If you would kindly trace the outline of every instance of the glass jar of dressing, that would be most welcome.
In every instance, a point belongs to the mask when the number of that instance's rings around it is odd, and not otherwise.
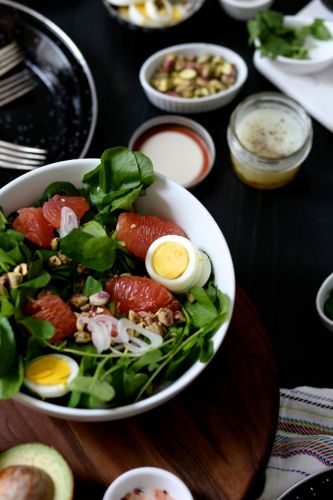
[[[233,168],[236,175],[246,184],[259,189],[272,189],[283,186],[293,179],[311,149],[313,133],[311,119],[302,107],[293,100],[277,92],[262,92],[248,97],[237,106],[231,116],[227,134]]]

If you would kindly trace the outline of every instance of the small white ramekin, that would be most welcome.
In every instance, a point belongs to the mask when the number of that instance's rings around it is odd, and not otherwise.
[[[222,7],[227,14],[231,17],[237,20],[245,21],[255,17],[258,10],[265,10],[270,8],[274,0],[219,0]]]
[[[121,475],[111,483],[104,495],[103,500],[119,500],[127,494],[137,488],[144,490],[147,489],[159,489],[167,491],[172,498],[176,500],[193,500],[193,497],[189,489],[181,479],[172,473],[163,469],[152,467],[140,467],[128,471]]]
[[[139,76],[140,82],[147,97],[153,105],[165,111],[176,113],[183,113],[188,114],[206,112],[217,109],[231,102],[236,96],[245,82],[248,72],[246,63],[237,53],[227,48],[218,45],[202,43],[189,43],[169,47],[155,53],[148,58],[141,67]],[[229,62],[236,65],[238,73],[236,83],[227,89],[212,95],[206,97],[192,98],[184,98],[167,95],[154,89],[149,83],[154,73],[162,63],[165,56],[170,53],[177,54],[182,54],[186,56],[197,56],[210,54],[220,56],[224,58]]]

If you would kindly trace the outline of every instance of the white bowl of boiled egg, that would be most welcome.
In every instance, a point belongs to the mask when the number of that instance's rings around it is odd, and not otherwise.
[[[131,28],[142,29],[146,31],[165,29],[179,24],[191,17],[196,12],[201,8],[205,0],[102,0],[111,16],[121,23]]]
[[[220,348],[230,323],[235,295],[235,278],[233,265],[228,246],[219,227],[205,207],[187,190],[175,182],[155,172],[155,181],[138,200],[136,208],[138,213],[154,215],[166,220],[172,221],[179,225],[187,235],[188,239],[171,237],[161,238],[150,247],[146,261],[148,274],[161,283],[167,284],[179,293],[189,286],[204,284],[212,268],[214,275],[214,282],[230,299],[229,313],[227,319],[217,330],[212,338],[214,354]],[[25,374],[25,385],[40,397],[21,392],[14,397],[16,401],[33,409],[54,417],[80,421],[100,421],[115,420],[139,414],[156,407],[169,400],[190,384],[203,370],[208,364],[197,361],[176,380],[148,398],[129,404],[113,408],[72,408],[52,401],[52,397],[59,398],[68,391],[68,385],[78,372],[78,365],[66,354],[55,353],[46,359],[42,356],[36,358],[28,364]],[[19,207],[31,206],[42,194],[46,186],[54,182],[65,181],[81,187],[84,174],[91,171],[100,163],[100,159],[77,159],[51,164],[22,175],[0,189],[0,205],[6,214],[10,214]],[[183,253],[189,256],[188,260],[184,259]],[[171,265],[165,262],[171,258]],[[180,251],[180,257],[174,254]],[[177,267],[172,264],[177,260]]]

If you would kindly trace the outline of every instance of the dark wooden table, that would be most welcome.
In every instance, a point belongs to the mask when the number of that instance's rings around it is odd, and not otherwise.
[[[100,500],[108,484],[121,473],[133,467],[146,466],[156,466],[168,469],[176,473],[188,484],[196,500],[213,500],[254,498],[260,489],[263,477],[263,471],[271,450],[278,412],[279,397],[276,366],[266,330],[253,305],[242,289],[238,288],[234,314],[227,336],[221,348],[211,363],[193,384],[173,400],[150,412],[130,419],[101,423],[70,422],[47,417],[10,401],[0,401],[0,449],[4,449],[21,443],[38,441],[53,446],[61,452],[72,468],[75,480],[75,500]]]

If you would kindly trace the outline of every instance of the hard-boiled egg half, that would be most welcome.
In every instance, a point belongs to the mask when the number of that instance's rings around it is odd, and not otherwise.
[[[24,384],[33,392],[37,394],[42,398],[55,398],[60,397],[69,392],[69,383],[78,375],[79,367],[76,361],[68,356],[60,354],[47,354],[34,359],[27,364],[25,371]]]
[[[207,281],[211,272],[211,264],[207,255],[195,247],[190,240],[184,237],[176,235],[167,235],[156,239],[150,246],[146,255],[145,263],[148,274],[155,281],[163,285],[169,290],[176,293],[184,293],[192,287],[197,286],[202,287]]]

